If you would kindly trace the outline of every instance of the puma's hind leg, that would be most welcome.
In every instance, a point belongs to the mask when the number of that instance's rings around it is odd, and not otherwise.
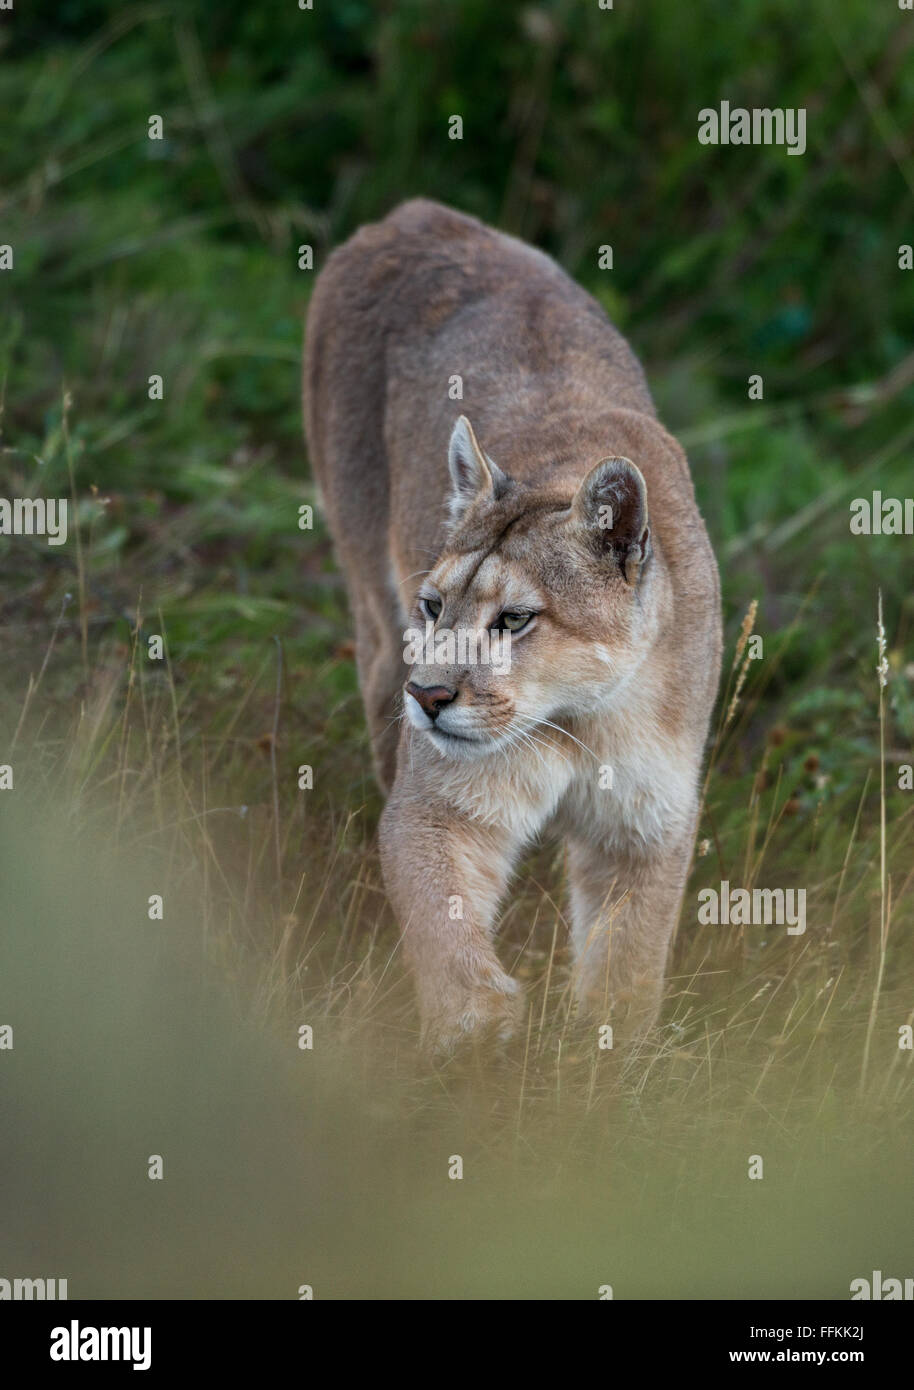
[[[386,795],[392,787],[396,774],[404,682],[407,678],[403,655],[403,635],[398,626],[400,619],[392,604],[384,610],[375,595],[360,596],[354,601],[356,658],[359,680],[369,733],[375,774],[382,791]]]

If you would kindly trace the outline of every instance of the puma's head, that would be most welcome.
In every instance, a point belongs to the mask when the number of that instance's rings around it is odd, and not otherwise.
[[[451,531],[444,550],[418,590],[410,624],[426,635],[421,650],[413,657],[405,692],[406,717],[445,756],[467,759],[536,738],[536,726],[598,711],[612,705],[646,652],[658,626],[646,484],[640,471],[629,459],[613,457],[597,461],[580,483],[544,489],[526,487],[507,476],[484,454],[466,417],[459,417],[449,443]]]

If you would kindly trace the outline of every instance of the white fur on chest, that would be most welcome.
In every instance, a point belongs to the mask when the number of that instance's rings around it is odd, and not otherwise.
[[[589,743],[600,761],[579,764],[577,775],[558,807],[557,820],[561,829],[600,846],[639,849],[655,847],[684,831],[690,824],[695,800],[697,765],[674,740],[664,737],[649,725],[636,731],[617,725],[608,727]]]
[[[554,750],[522,744],[499,752],[479,764],[449,769],[441,778],[440,787],[447,799],[464,813],[480,824],[503,828],[521,845],[533,840],[552,816],[576,774],[576,759]]]
[[[653,848],[688,828],[695,802],[698,760],[673,739],[663,735],[642,706],[641,711],[603,715],[575,728],[574,739],[550,730],[548,746],[518,746],[487,759],[484,764],[443,769],[439,787],[447,799],[478,823],[505,828],[522,844],[533,840],[551,821],[559,834],[568,833],[606,848]]]

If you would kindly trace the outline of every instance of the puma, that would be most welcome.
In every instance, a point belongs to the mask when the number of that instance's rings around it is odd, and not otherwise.
[[[616,1049],[634,1046],[654,1025],[694,842],[700,770],[719,677],[721,642],[719,579],[683,451],[659,422],[639,362],[597,303],[544,254],[443,205],[415,199],[358,232],[327,259],[308,310],[304,372],[306,441],[354,616],[357,663],[378,780],[387,797],[379,829],[382,867],[417,992],[423,1046],[444,1055],[472,1035],[510,1036],[522,1014],[522,992],[499,962],[493,939],[498,912],[521,852],[543,833],[563,837],[566,853],[577,1008],[613,1028]],[[433,644],[410,663],[405,635],[409,630],[498,635],[510,641],[510,664],[458,659],[438,665]]]

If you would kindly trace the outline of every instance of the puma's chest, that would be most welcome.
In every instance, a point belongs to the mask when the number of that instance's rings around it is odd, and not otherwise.
[[[643,726],[634,729],[631,722],[616,722],[590,731],[589,745],[596,757],[577,762],[577,775],[568,787],[557,808],[556,823],[561,831],[609,847],[645,848],[658,845],[690,824],[697,786],[698,761],[675,740]]]

